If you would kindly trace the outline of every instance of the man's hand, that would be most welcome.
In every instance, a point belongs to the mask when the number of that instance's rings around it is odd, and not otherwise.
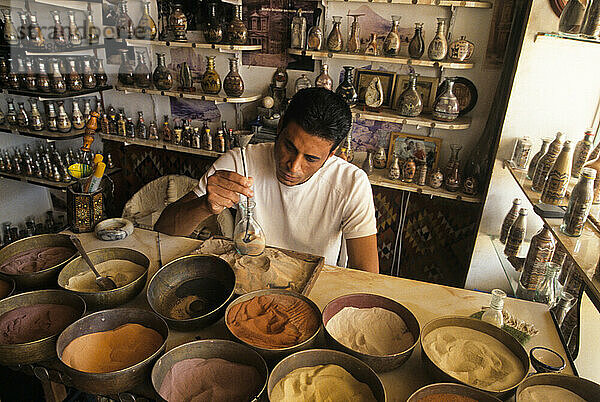
[[[239,202],[239,193],[252,198],[254,194],[251,188],[253,182],[253,178],[247,178],[235,172],[220,170],[217,171],[207,179],[206,198],[207,209],[213,214],[217,214],[221,212],[226,208],[230,208],[234,205]]]

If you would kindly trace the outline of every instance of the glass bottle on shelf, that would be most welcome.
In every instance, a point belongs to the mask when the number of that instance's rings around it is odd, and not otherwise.
[[[12,89],[19,89],[20,85],[20,80],[18,70],[18,66],[15,65],[15,61],[11,59],[8,59],[9,68],[8,77],[8,87]],[[21,62],[22,64],[22,59],[19,59]]]
[[[540,159],[536,167],[532,181],[531,189],[536,192],[541,192],[543,189],[549,172],[552,168],[557,159],[562,147],[563,132],[558,132],[555,139],[550,144],[547,151]]]
[[[143,112],[139,111],[138,112],[138,118],[135,129],[135,135],[137,138],[144,139],[148,139],[148,133],[147,128],[144,121]]]
[[[239,202],[238,206],[240,210],[242,218],[236,225],[234,231],[234,245],[238,253],[242,255],[258,256],[263,253],[266,243],[266,238],[262,228],[255,219],[254,216],[255,203],[253,199],[244,199]]]
[[[157,29],[156,25],[154,21],[150,15],[150,2],[146,0],[144,3],[144,10],[136,28],[135,34],[137,39],[154,40],[157,34]]]
[[[558,300],[559,295],[561,290],[561,286],[558,282],[558,276],[562,266],[551,262],[546,263],[546,270],[544,278],[539,282],[534,295],[534,301],[546,304],[550,308],[552,308]]]
[[[596,38],[600,37],[600,1],[596,0],[588,0],[581,27],[579,34],[585,37]]]
[[[55,10],[50,12],[52,16],[54,21],[53,33],[52,37],[54,44],[57,48],[62,48],[67,45],[67,41],[65,37],[64,30],[60,20],[60,13]]]
[[[294,93],[296,93],[301,90],[303,89],[312,87],[312,85],[306,74],[301,74],[301,75],[296,81],[294,87]]]
[[[60,101],[62,102],[58,102],[58,131],[64,133],[71,131],[72,125],[71,121],[65,110],[64,106],[64,102]]]
[[[70,91],[81,91],[83,88],[83,83],[81,78],[77,71],[76,65],[76,61],[73,59],[69,59],[68,62],[69,68],[69,72],[66,80],[67,86]]]
[[[379,169],[383,169],[386,167],[387,163],[387,156],[385,148],[381,146],[379,146],[376,151],[373,157],[374,168]]]
[[[448,191],[455,192],[460,189],[460,166],[459,153],[462,148],[462,146],[458,144],[450,144],[451,156],[447,165],[445,175],[445,186]]]
[[[206,56],[207,61],[207,65],[206,70],[202,76],[200,81],[203,92],[209,94],[218,94],[221,89],[221,80],[215,68],[215,56]]]
[[[521,208],[519,212],[519,216],[511,227],[508,235],[504,250],[504,254],[508,257],[514,256],[518,256],[525,234],[526,230],[527,208]]]
[[[584,168],[577,183],[571,192],[567,209],[560,227],[561,232],[569,236],[575,237],[582,236],[583,228],[591,209],[594,196],[594,182],[597,172],[591,168]]]
[[[107,134],[109,135],[111,134],[110,129],[110,122],[107,114],[105,112],[102,116],[102,117],[100,120],[100,125],[101,131],[103,134]]]
[[[223,88],[226,94],[231,97],[241,97],[244,92],[244,82],[238,70],[238,60],[235,56],[229,59],[230,63],[230,68],[229,72],[225,78],[223,82]]]
[[[173,5],[173,9],[169,17],[168,24],[169,22],[169,29],[171,33],[172,40],[178,42],[186,42],[187,38],[186,34],[187,32],[187,26],[188,22],[186,17],[182,10],[182,6],[180,3],[176,3]]]
[[[28,30],[29,22],[29,13],[26,11],[18,11],[19,16],[21,23],[18,32],[18,38],[22,46],[27,46],[29,42],[29,28]],[[11,20],[11,25],[14,27]],[[16,42],[12,44],[17,44]],[[6,31],[6,24],[5,29]]]
[[[390,167],[388,173],[388,178],[392,180],[399,180],[401,176],[401,172],[399,160],[398,155],[394,153]]]
[[[392,15],[392,26],[383,43],[383,54],[387,56],[396,56],[400,50],[400,46],[399,23],[401,17]]]
[[[150,123],[148,127],[148,139],[152,141],[158,141],[159,137],[158,136],[158,129],[156,124],[154,121]]]
[[[90,59],[84,59],[83,62],[83,72],[82,77],[83,83],[83,87],[87,89],[92,89],[96,87],[97,83],[95,75],[91,67],[91,64]]]
[[[25,110],[24,106],[24,102],[18,102],[18,107],[19,109],[17,113],[17,125],[24,128],[28,126],[29,126],[29,122],[30,120],[28,115]]]
[[[358,53],[361,51],[360,32],[360,26],[358,21],[358,17],[362,16],[362,13],[357,15],[350,15],[354,19],[351,25],[351,33],[347,45],[347,51],[350,53]]]
[[[243,21],[243,12],[242,5],[236,5],[236,11],[232,20],[228,26],[227,35],[229,43],[239,45],[246,45],[248,38],[248,31]]]
[[[580,31],[584,16],[586,3],[579,0],[569,0],[566,4],[562,11],[560,15],[558,30],[559,32],[571,34],[578,34]]]
[[[208,19],[205,26],[205,30],[203,31],[204,37],[207,43],[220,43],[223,39],[223,27],[217,15],[217,3],[212,2],[208,4],[209,8],[209,12]]]
[[[420,115],[423,109],[423,103],[421,97],[418,92],[416,88],[417,80],[418,75],[412,72],[409,75],[409,84],[407,88],[401,93],[399,100],[399,114],[403,116],[416,117]]]
[[[89,119],[91,115],[92,110],[91,109],[91,105],[89,97],[84,100],[84,111],[83,109],[84,122],[88,123],[87,122]]]
[[[135,138],[135,125],[133,122],[131,117],[127,117],[125,121],[125,136],[131,138]]]
[[[118,3],[119,8],[119,12],[117,14],[116,27],[117,33],[117,37],[121,39],[132,39],[134,34],[134,29],[133,22],[128,14],[126,1],[122,0]]]
[[[340,27],[342,19],[342,16],[332,16],[333,22],[331,31],[327,39],[327,49],[333,52],[337,52],[341,51],[344,47],[343,39]]]
[[[3,111],[1,109],[0,111],[0,125],[2,125],[2,127],[5,123],[5,116]]]
[[[502,224],[501,229],[499,240],[502,244],[505,244],[511,227],[518,217],[521,204],[521,200],[519,198],[515,198],[511,208],[506,215],[504,219]]]
[[[58,117],[53,103],[52,102],[48,102],[46,107],[47,111],[46,118],[47,116],[47,126],[48,130],[54,132],[58,131]]]
[[[134,75],[135,83],[136,87],[143,88],[149,88],[152,82],[150,70],[146,64],[144,54],[140,51],[137,55],[137,61],[138,63],[134,71]]]
[[[314,10],[313,19],[314,24],[309,30],[307,36],[307,50],[321,50],[323,43],[323,32],[320,26],[320,17],[323,11],[319,8]]]
[[[123,113],[119,113],[117,123],[117,134],[123,137],[127,136],[126,125],[126,121]]]
[[[125,49],[119,49],[121,56],[121,63],[118,72],[118,80],[122,85],[131,87],[135,85],[134,70],[127,56],[129,50]]]
[[[2,11],[4,18],[4,22],[5,22],[4,26],[3,37],[4,42],[9,45],[14,46],[19,44],[19,35],[12,21],[11,12],[10,14],[11,9],[3,9]]]
[[[532,180],[535,172],[536,167],[539,161],[543,155],[547,152],[549,144],[550,143],[552,139],[550,138],[542,138],[542,144],[540,149],[532,158],[529,165],[527,176],[528,179]]]
[[[54,58],[52,63],[53,69],[51,77],[51,86],[52,92],[57,93],[66,93],[67,87],[65,81],[60,71],[59,62]]]
[[[586,161],[587,161],[591,151],[593,142],[594,135],[590,129],[585,131],[583,139],[579,141],[576,145],[574,149],[573,156],[573,160],[571,172],[571,177],[578,178]]]
[[[31,114],[30,125],[32,129],[36,131],[40,131],[43,130],[43,123],[40,112],[37,106],[37,101],[34,99],[30,99],[31,109]]]
[[[593,159],[589,159],[585,166],[596,170],[596,177],[594,181],[594,194],[593,203],[594,205],[600,203],[600,157]],[[600,145],[596,148],[600,147]]]
[[[85,123],[83,115],[79,107],[79,106],[78,102],[74,99],[72,103],[72,127],[78,130],[82,129],[85,127]]]
[[[448,47],[446,27],[447,19],[445,18],[437,18],[437,29],[436,34],[430,43],[428,47],[428,55],[429,59],[436,61],[442,61],[446,56],[448,51]]]
[[[562,291],[558,300],[556,304],[552,309],[556,322],[559,327],[561,326],[567,314],[570,310],[576,300],[573,295],[567,292]]]
[[[2,57],[1,59],[0,57],[0,87],[3,88],[7,88],[8,86],[8,82],[9,66],[8,62],[6,58]]]
[[[540,198],[540,202],[547,204],[558,205],[563,199],[566,193],[569,182],[571,170],[572,152],[571,143],[570,141],[566,141],[561,152],[549,173]]]
[[[358,102],[358,95],[353,85],[353,74],[354,66],[344,66],[344,78],[337,88],[336,91],[337,94],[341,95],[351,108],[353,106]]]
[[[152,75],[152,79],[155,87],[159,90],[168,90],[172,88],[173,84],[173,77],[169,69],[167,68],[165,58],[166,58],[165,53],[156,53],[157,59],[157,66]]]
[[[364,55],[368,55],[375,56],[379,55],[378,45],[377,40],[377,35],[376,33],[372,33],[371,32],[369,41],[365,49]]]
[[[26,59],[25,64],[24,87],[26,90],[31,91],[35,91],[37,88],[37,77],[33,70],[32,63],[31,59]]]
[[[410,41],[408,49],[410,57],[416,59],[420,59],[424,52],[423,26],[423,23],[417,22],[415,25],[415,31],[413,36]]]
[[[367,150],[366,156],[363,162],[361,167],[364,172],[369,176],[373,173],[374,168],[373,159],[373,151],[371,150]]]
[[[320,75],[316,78],[315,83],[315,87],[319,87],[326,88],[326,89],[333,90],[333,81],[329,74],[328,73],[328,66],[326,63],[322,63],[321,68]]]
[[[84,28],[86,38],[88,45],[95,45],[99,43],[100,35],[100,31],[95,25],[93,19],[92,11],[88,11],[87,14],[85,23]]]
[[[544,274],[546,269],[546,263],[551,262],[556,248],[556,242],[550,228],[545,224],[537,234],[533,236],[530,245],[520,276],[516,293],[517,297],[527,300],[532,300],[537,286]]]
[[[454,95],[453,90],[454,83],[455,78],[445,78],[445,91],[441,94],[437,96],[434,102],[432,116],[434,120],[449,122],[456,120],[460,111],[457,97]]]
[[[26,79],[27,74],[26,71],[24,61],[22,58],[18,58],[17,60],[18,70],[17,68],[18,85],[19,83],[18,88],[26,89],[27,88]]]
[[[51,92],[51,88],[50,79],[46,71],[45,63],[41,59],[38,64],[37,85],[37,89],[42,92],[47,93]]]
[[[99,59],[96,59],[96,71],[95,73],[96,83],[98,87],[103,87],[107,85],[108,78],[103,65],[103,60]]]
[[[306,18],[303,16],[303,12],[300,7],[292,18],[290,32],[290,47],[293,49],[305,49],[306,44],[307,24]]]
[[[164,121],[160,131],[160,139],[165,142],[171,142],[172,140],[172,132],[170,126],[169,127],[168,115],[164,115]]]
[[[207,127],[206,122],[205,123],[202,130],[201,143],[202,149],[210,151],[214,150],[213,149],[213,138],[209,128]]]
[[[8,98],[6,99],[7,103],[7,111],[5,119],[7,124],[10,126],[13,126],[17,124],[17,114],[12,98]]]
[[[75,20],[75,16],[73,11],[68,11],[67,13],[69,21],[69,34],[68,36],[70,45],[76,47],[82,45],[82,36],[78,28],[77,24]]]
[[[43,34],[41,28],[38,23],[37,19],[37,15],[34,13],[30,13],[29,17],[30,21],[29,28],[28,33],[29,31],[29,46],[37,48],[41,48],[45,47],[45,42]]]
[[[487,322],[497,327],[502,328],[503,324],[504,324],[503,311],[504,302],[507,296],[505,292],[500,289],[493,289],[491,293],[491,299],[489,307],[485,310],[481,318],[482,321]]]

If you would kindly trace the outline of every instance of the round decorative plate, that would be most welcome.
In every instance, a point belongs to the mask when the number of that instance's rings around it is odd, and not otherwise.
[[[478,92],[473,82],[463,77],[455,77],[453,89],[453,92],[457,98],[459,103],[460,116],[464,115],[472,110],[476,105],[478,98]],[[445,92],[446,88],[446,81],[443,81],[437,90],[437,94],[441,94]]]

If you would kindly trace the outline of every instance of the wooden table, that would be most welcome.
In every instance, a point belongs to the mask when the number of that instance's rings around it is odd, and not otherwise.
[[[488,305],[490,300],[490,294],[439,285],[331,266],[325,266],[308,295],[322,310],[329,301],[341,295],[358,292],[364,292],[382,295],[400,302],[414,313],[422,327],[432,319],[445,315],[469,315]],[[545,346],[559,352],[567,362],[566,354],[547,307],[541,304],[512,298],[508,298],[505,303],[505,308],[520,319],[534,324],[541,333],[532,338],[525,347],[526,351],[535,346]],[[391,372],[380,374],[386,390],[389,401],[404,401],[419,387],[434,382],[421,366],[420,347],[417,347],[408,361],[401,367]],[[145,254],[150,260],[149,278],[156,272],[159,266],[158,233],[136,228],[131,236],[121,241],[108,242],[100,241],[91,233],[78,235],[86,251],[110,247],[121,247],[132,248]],[[160,234],[160,253],[163,265],[197,248],[201,241]],[[167,350],[184,343],[198,339],[217,338],[228,338],[224,323],[222,319],[211,327],[196,332],[183,332],[171,330],[167,343]],[[149,308],[144,291],[126,306],[131,307]],[[573,374],[572,368],[568,366],[563,372]]]

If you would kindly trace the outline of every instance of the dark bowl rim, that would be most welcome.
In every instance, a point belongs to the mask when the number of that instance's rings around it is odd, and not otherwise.
[[[532,365],[539,365],[549,370],[554,371],[560,371],[566,367],[566,362],[564,358],[557,352],[549,348],[542,346],[538,346],[531,348],[529,354]],[[550,352],[559,358],[562,362],[560,366],[554,366],[548,365],[544,363],[540,360],[534,356],[534,352],[538,350],[544,350]]]

